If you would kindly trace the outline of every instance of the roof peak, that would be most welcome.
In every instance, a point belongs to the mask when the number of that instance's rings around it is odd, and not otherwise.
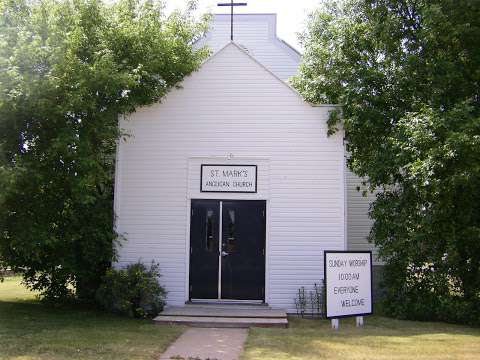
[[[279,83],[283,86],[287,88],[292,94],[298,98],[303,102],[313,107],[337,107],[340,105],[332,104],[317,104],[311,103],[305,100],[298,91],[294,88],[288,83],[284,81],[277,75],[260,62],[245,49],[244,46],[234,40],[230,41],[217,51],[204,62],[202,66],[211,61],[222,53],[228,48],[233,47],[235,48],[256,64],[261,69],[266,72]]]

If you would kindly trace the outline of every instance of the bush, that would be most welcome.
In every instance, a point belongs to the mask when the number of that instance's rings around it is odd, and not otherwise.
[[[386,307],[385,315],[404,319],[426,321],[441,321],[451,323],[464,324],[474,326],[480,326],[480,309],[479,311],[480,302],[474,303],[465,300],[459,297],[447,296],[419,296],[419,294],[413,294],[409,293],[403,298],[403,302],[390,300],[385,301]]]
[[[456,323],[476,326],[480,326],[480,292],[475,298],[467,300],[462,297],[463,293],[455,292],[453,287],[444,286],[441,277],[436,279],[436,271],[417,272],[417,281],[413,281],[412,276],[408,276],[407,286],[400,278],[391,266],[387,266],[386,271],[386,280],[389,285],[386,297],[382,303],[385,315],[403,319],[426,321],[442,321],[450,323]]]
[[[96,298],[97,302],[100,306],[108,311],[138,318],[151,317],[155,316],[162,310],[165,304],[165,298],[166,292],[163,287],[159,284],[158,279],[160,277],[159,264],[152,262],[149,269],[142,263],[129,264],[125,269],[109,269],[106,274],[102,279],[102,283],[96,293]]]

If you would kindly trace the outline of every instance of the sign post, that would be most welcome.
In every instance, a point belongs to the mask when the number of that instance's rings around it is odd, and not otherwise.
[[[372,314],[373,310],[372,299],[372,256],[371,251],[356,252],[352,251],[325,251],[324,256],[326,303],[326,315],[327,319],[332,319],[332,329],[338,329],[339,325],[339,319],[345,317],[356,316],[356,327],[363,327],[364,321],[363,316]]]
[[[363,327],[364,321],[364,320],[363,316],[357,316],[356,319],[356,326],[359,327]]]

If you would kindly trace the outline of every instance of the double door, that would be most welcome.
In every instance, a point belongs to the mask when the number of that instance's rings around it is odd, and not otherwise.
[[[245,300],[264,300],[265,274],[265,201],[249,200],[192,200],[191,207],[190,250],[190,299]]]

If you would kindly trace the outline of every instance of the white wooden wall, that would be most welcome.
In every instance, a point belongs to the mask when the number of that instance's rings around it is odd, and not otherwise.
[[[368,192],[364,197],[361,191],[365,188],[361,184],[361,179],[349,170],[347,170],[346,175],[347,217],[347,242],[348,250],[357,251],[363,251],[368,250],[373,252],[374,265],[383,264],[376,258],[377,251],[374,245],[367,240],[373,222],[368,215],[370,203],[374,201],[376,197],[376,192],[372,193]],[[360,192],[356,188],[360,186]]]
[[[296,74],[302,57],[287,44],[276,36],[276,14],[239,14],[235,16],[234,27],[234,40],[248,50],[249,54],[280,78],[285,81]],[[347,210],[347,234],[349,250],[371,250],[376,252],[375,247],[367,241],[372,222],[368,215],[369,203],[374,200],[374,194],[370,194],[366,197],[362,196],[361,192],[356,191],[356,187],[360,184],[361,180],[351,172],[347,170],[346,182]],[[222,15],[216,14],[213,19],[211,27],[205,38],[200,41],[198,45],[208,45],[214,54],[230,41],[230,15]]]
[[[230,44],[206,62],[201,69],[184,80],[181,89],[174,90],[159,104],[140,109],[120,126],[133,135],[120,145],[117,158],[116,195],[117,230],[129,240],[119,250],[119,266],[141,259],[148,262],[153,259],[161,264],[162,281],[168,291],[168,303],[182,305],[187,299],[189,220],[190,198],[208,196],[198,193],[199,165],[203,159],[216,159],[220,162],[239,161],[259,164],[259,194],[229,194],[228,198],[255,199],[267,199],[267,262],[266,301],[273,306],[294,311],[294,297],[299,286],[309,287],[323,278],[323,249],[345,249],[345,214],[344,163],[342,134],[327,138],[326,120],[331,106],[314,107],[304,102],[299,95],[234,44]]]

